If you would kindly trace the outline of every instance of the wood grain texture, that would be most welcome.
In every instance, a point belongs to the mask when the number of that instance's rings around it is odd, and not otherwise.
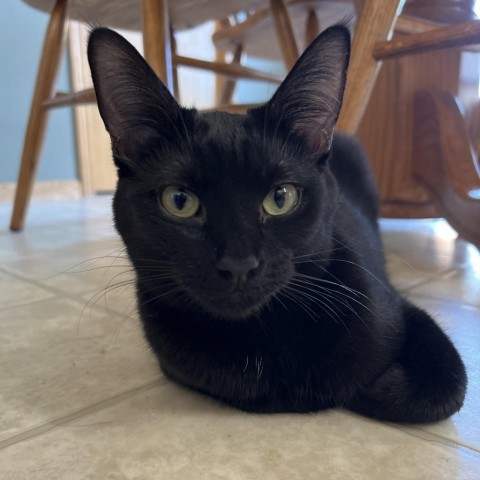
[[[150,65],[171,92],[174,93],[172,54],[170,36],[170,29],[168,3],[167,0],[142,0],[143,24],[143,32],[144,54],[146,59]]]
[[[219,100],[219,105],[226,105],[232,103],[233,96],[237,83],[237,81],[233,79],[227,79],[223,86],[221,94]],[[236,48],[232,59],[230,63],[232,65],[241,65],[241,61],[243,50],[241,43]]]
[[[219,105],[221,102],[221,97],[225,83],[229,80],[222,76],[216,75],[215,78],[215,105]],[[231,26],[230,19],[226,18],[227,19],[223,19],[215,21],[215,26],[214,33],[222,30]],[[215,61],[225,63],[227,58],[227,53],[225,50],[215,47]]]
[[[173,83],[173,93],[174,97],[178,100],[180,99],[180,95],[179,82],[178,74],[177,70],[174,68],[172,69]],[[174,31],[173,30],[170,25],[169,32],[170,30],[170,36],[171,50],[173,56],[177,53],[177,44]]]
[[[475,0],[409,0],[405,7],[405,13],[412,15],[418,18],[423,18],[447,24],[454,23],[459,23],[476,18],[474,8]]]
[[[245,67],[239,64],[231,64],[220,62],[206,61],[194,58],[187,57],[179,55],[174,55],[173,59],[176,66],[183,66],[201,69],[213,72],[217,74],[223,75],[228,78],[236,79],[240,78],[254,80],[260,80],[268,82],[281,83],[283,79],[281,76],[265,73],[251,68]]]
[[[242,40],[243,35],[248,35],[251,29],[261,23],[270,16],[270,8],[263,8],[249,15],[248,16],[245,21],[232,24],[220,24],[212,36],[212,41],[215,43],[219,43],[225,41],[231,41],[235,45]]]
[[[57,92],[54,97],[43,102],[44,108],[49,109],[63,106],[90,103],[96,102],[96,96],[94,88],[90,88],[73,93],[66,94],[68,93]]]
[[[385,62],[379,74],[358,132],[358,136],[367,150],[383,204],[389,205],[388,210],[382,210],[382,214],[397,217],[413,217],[432,216],[432,207],[429,195],[413,176],[412,165],[416,157],[416,153],[413,147],[413,118],[414,96],[417,91],[437,88],[457,94],[459,90],[459,73],[461,55],[457,49],[395,59]],[[394,38],[398,38],[403,34],[396,34]],[[403,208],[406,204],[410,205],[409,209]],[[412,210],[418,211],[412,216]]]
[[[229,26],[226,31],[218,30],[212,38],[217,49],[233,52],[237,44],[241,42],[245,50],[249,55],[276,60],[283,61],[283,57],[280,44],[276,38],[276,32],[273,20],[269,10],[261,10],[261,18],[257,21],[253,21],[256,16],[257,12],[238,24]],[[305,40],[305,28],[309,9],[314,9],[323,29],[349,18],[354,18],[354,7],[350,0],[290,0],[285,2],[288,8],[288,14],[299,50],[303,47]]]
[[[421,53],[443,49],[470,45],[480,43],[480,20],[477,20],[451,26],[442,27],[422,33],[411,35],[391,41],[378,42],[373,49],[373,55],[376,60],[384,60],[401,56]]]
[[[398,19],[395,28],[395,32],[408,34],[421,33],[433,30],[441,26],[438,22],[433,21],[419,18],[411,17],[411,16],[402,14]],[[471,44],[462,46],[462,51],[473,52],[480,52],[480,45],[472,45]]]
[[[438,28],[441,24],[429,20],[413,17],[402,13],[402,15],[398,19],[396,24],[395,31],[399,33],[404,33],[408,34],[421,33],[432,30]]]
[[[463,238],[480,248],[480,201],[468,196],[468,190],[472,187],[480,188],[479,170],[469,142],[463,117],[454,97],[450,93],[436,90],[418,92],[415,97],[414,118],[414,146],[416,153],[416,160],[413,166],[413,173],[428,192],[437,210]]]
[[[376,43],[389,38],[394,27],[397,17],[403,5],[403,0],[367,0],[358,19],[355,34],[353,40],[349,74],[342,109],[337,126],[338,129],[350,134],[355,134],[367,106],[380,66],[379,62],[373,57],[372,52]]]
[[[430,199],[426,202],[422,202],[416,203],[412,202],[396,201],[382,200],[380,204],[380,216],[384,218],[403,218],[414,219],[437,218],[441,216],[439,212],[431,201]]]
[[[361,12],[365,3],[365,1],[369,1],[367,0],[353,0],[353,1],[357,15],[360,15]]]
[[[423,183],[426,171],[431,167],[444,169],[449,183],[459,196],[469,200],[469,191],[480,188],[480,165],[471,145],[464,116],[458,100],[449,92],[440,90],[432,90],[428,91],[420,91],[415,94],[414,107],[414,133],[413,137],[414,147],[418,151],[412,170],[414,176],[421,177]],[[426,155],[426,149],[430,149]]]
[[[69,15],[70,19],[86,22],[90,21],[97,25],[121,29],[142,31],[141,0],[69,0]],[[257,10],[266,6],[266,0],[215,0],[168,0],[171,23],[175,31],[192,28],[210,20],[227,17],[241,11],[248,11]],[[51,12],[56,0],[22,0],[33,7],[46,12]]]
[[[67,0],[57,0],[49,21],[43,45],[42,51],[24,142],[20,168],[10,226],[12,231],[18,231],[23,229],[27,210],[37,169],[45,132],[48,112],[43,106],[44,101],[52,96],[65,41],[65,26],[67,10]]]
[[[306,22],[305,33],[305,48],[319,35],[320,31],[320,23],[316,11],[313,9],[309,9]]]
[[[78,169],[84,195],[91,195],[101,192],[113,192],[117,181],[117,172],[111,157],[111,139],[105,128],[104,124],[96,104],[77,103],[74,108],[75,129]],[[89,35],[89,26],[75,21],[69,21],[68,38],[70,60],[70,73],[73,92],[85,92],[85,98],[89,90],[94,98],[94,92],[92,88],[92,79],[87,57],[87,47]]]
[[[287,70],[291,69],[299,57],[299,53],[295,37],[289,15],[285,5],[284,0],[269,0],[271,13],[277,38],[280,45],[284,63]]]

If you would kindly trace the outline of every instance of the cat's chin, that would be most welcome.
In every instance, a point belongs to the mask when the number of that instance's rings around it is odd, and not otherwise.
[[[245,301],[239,300],[235,301],[230,298],[222,300],[213,300],[208,303],[204,301],[200,302],[201,309],[211,316],[228,321],[245,321],[252,317],[258,316],[263,308],[265,307],[268,302],[269,296],[266,296],[256,302],[249,301],[246,306]]]
[[[214,307],[210,306],[208,307],[202,306],[202,309],[207,313],[215,318],[227,321],[246,321],[250,318],[257,316],[261,311],[264,305],[263,302],[262,304],[254,307],[246,308],[221,309]]]

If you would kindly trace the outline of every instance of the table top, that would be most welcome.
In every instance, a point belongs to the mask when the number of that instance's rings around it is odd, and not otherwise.
[[[132,30],[141,30],[141,0],[69,0],[69,18],[100,26]],[[171,23],[176,30],[189,28],[207,21],[221,19],[238,12],[267,7],[268,0],[169,0],[169,9]],[[56,0],[21,0],[40,11],[51,12]]]
[[[288,9],[289,14],[299,50],[303,51],[306,46],[305,35],[307,17],[310,9],[315,9],[321,31],[336,23],[343,22],[353,27],[356,18],[355,9],[353,2],[333,0],[323,0],[321,1],[290,2]],[[242,43],[245,52],[252,56],[274,60],[281,60],[282,56],[279,43],[275,33],[272,17],[269,15],[257,23],[243,35],[234,39],[224,38],[214,41],[215,46],[219,49],[225,51],[234,51],[237,44]]]

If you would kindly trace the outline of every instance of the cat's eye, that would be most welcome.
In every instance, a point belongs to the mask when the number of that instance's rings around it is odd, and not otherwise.
[[[298,203],[299,195],[298,188],[290,184],[284,184],[276,187],[270,191],[263,201],[263,208],[267,214],[274,216],[284,215],[292,211]]]
[[[164,189],[160,197],[160,201],[164,209],[169,213],[177,217],[184,218],[189,218],[194,216],[198,211],[200,207],[200,201],[196,195],[181,187],[169,186]]]

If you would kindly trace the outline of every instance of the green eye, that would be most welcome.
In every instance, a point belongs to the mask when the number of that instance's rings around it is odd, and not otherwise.
[[[181,187],[169,186],[164,189],[161,195],[160,200],[163,207],[167,212],[177,217],[184,218],[189,218],[194,216],[198,211],[200,206],[200,202],[197,196]]]
[[[286,184],[274,188],[265,198],[263,202],[263,207],[267,214],[274,216],[284,215],[291,212],[297,204],[299,195],[298,190],[294,185]]]

